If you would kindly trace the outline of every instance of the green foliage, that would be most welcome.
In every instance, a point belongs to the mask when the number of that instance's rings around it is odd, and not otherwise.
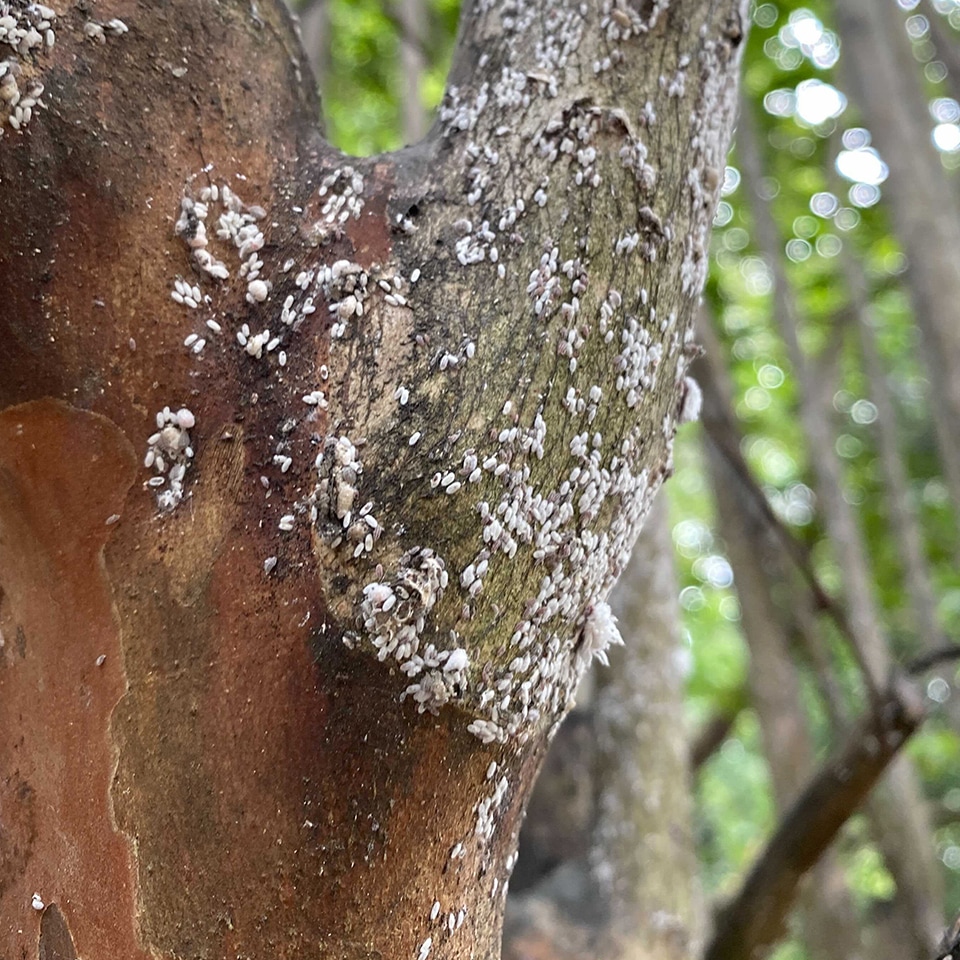
[[[856,816],[848,823],[847,836],[849,849],[847,858],[848,874],[852,889],[862,908],[867,909],[873,900],[882,901],[888,900],[895,893],[895,884],[885,866],[881,855],[871,843],[865,819],[861,816]]]
[[[410,93],[402,68],[400,52],[401,36],[398,14],[399,4],[380,0],[320,0],[323,22],[317,59],[327,66],[320,80],[327,137],[348,154],[364,156],[399,148],[404,142],[402,113],[403,101]],[[459,0],[424,0],[425,18],[422,35],[408,41],[423,53],[426,62],[416,94],[426,115],[432,114],[441,98],[450,59],[459,11]],[[293,4],[303,13],[310,1]]]
[[[904,260],[881,203],[867,206],[831,169],[844,130],[860,123],[849,106],[838,118],[812,127],[793,110],[768,112],[762,105],[777,106],[777,91],[793,91],[806,80],[836,81],[795,46],[782,41],[792,17],[829,17],[828,4],[761,4],[746,55],[744,74],[746,105],[760,123],[765,153],[765,190],[783,240],[783,260],[799,312],[801,343],[825,376],[834,377],[837,450],[845,467],[844,493],[857,510],[873,568],[876,594],[898,656],[909,657],[919,646],[906,597],[900,547],[891,532],[889,498],[879,461],[868,385],[860,364],[855,322],[845,315],[848,294],[841,267],[841,248],[860,258],[873,289],[877,339],[897,407],[904,460],[919,511],[938,596],[940,622],[950,636],[958,627],[955,519],[941,479],[930,424],[926,380],[916,360],[916,337]],[[840,586],[841,575],[809,494],[797,505],[795,493],[814,487],[805,440],[796,415],[797,395],[770,313],[770,276],[761,252],[755,249],[749,213],[742,204],[737,174],[727,175],[728,190],[718,217],[713,274],[707,291],[727,350],[747,459],[775,507],[799,537],[812,545],[818,577],[831,589]],[[758,805],[735,798],[726,813],[724,805],[732,796],[726,777],[748,778],[753,789],[768,789],[743,762],[733,773],[722,759],[708,766],[699,781],[700,810],[710,827],[704,847],[708,880],[724,891],[730,883],[719,866],[726,857],[729,876],[739,875],[746,846],[738,811],[758,816]],[[709,618],[716,606],[707,599],[686,619],[692,644],[691,713],[700,717],[730,642],[725,639],[715,651],[714,632],[729,633],[730,621]],[[955,781],[960,738],[947,724],[930,723],[908,748],[934,800],[957,789]],[[848,829],[842,849],[852,890],[863,908],[893,895],[893,882],[861,824]],[[701,469],[695,458],[677,450],[678,476],[670,491],[682,524],[697,516],[709,527],[710,508],[684,473]],[[937,839],[954,903],[959,887],[960,830],[951,825],[938,831]],[[809,681],[804,686],[811,730],[822,750],[828,746],[830,729],[822,702]],[[856,689],[856,670],[832,631],[827,631],[837,659],[833,667],[851,692]],[[840,210],[831,216],[817,215],[815,196],[833,192]],[[688,563],[681,559],[682,589],[702,588]],[[760,749],[742,738],[737,735],[744,750]],[[778,955],[792,956],[794,947],[786,945]],[[847,701],[862,709],[862,701],[852,695]],[[931,95],[945,96],[948,90],[931,88]]]
[[[327,4],[332,42],[329,47],[329,68],[322,84],[324,99],[323,106],[329,138],[350,154],[367,155],[401,146],[398,91],[403,88],[400,80],[399,45],[396,30],[378,0],[332,0]]]
[[[795,939],[790,939],[781,944],[778,948],[771,953],[771,960],[808,960],[808,955],[799,942]]]
[[[775,815],[766,765],[762,756],[757,718],[751,710],[743,710],[739,716],[731,735],[702,771],[699,780],[697,823],[704,883],[707,892],[721,898],[732,897],[775,824]]]

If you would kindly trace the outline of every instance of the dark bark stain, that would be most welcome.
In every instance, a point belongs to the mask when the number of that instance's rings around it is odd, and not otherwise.
[[[44,911],[41,920],[39,947],[39,960],[78,960],[76,949],[65,917],[56,904],[51,902]]]
[[[23,871],[30,859],[36,834],[36,806],[34,792],[28,783],[21,778],[17,770],[0,780],[0,901],[8,888]]]

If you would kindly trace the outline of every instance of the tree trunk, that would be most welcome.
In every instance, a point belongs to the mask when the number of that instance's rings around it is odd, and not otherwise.
[[[330,61],[330,52],[331,28],[329,12],[329,0],[312,0],[296,8],[300,26],[300,36],[305,56],[320,87],[326,82]]]
[[[614,651],[598,693],[596,715],[598,757],[598,814],[592,855],[593,867],[609,915],[612,946],[599,954],[605,960],[680,960],[701,955],[705,933],[693,835],[687,729],[684,722],[678,590],[666,497],[659,496],[613,599],[629,649]]]
[[[586,710],[580,708],[566,720],[553,744],[532,798],[521,840],[518,873],[530,888],[508,900],[503,955],[510,960],[682,960],[700,955],[704,914],[696,878],[686,733],[682,715],[683,686],[679,668],[678,594],[665,498],[658,497],[612,600],[626,643],[610,652],[610,669],[599,673],[597,694]]]
[[[319,136],[312,85],[287,14],[273,1],[141,5],[121,0],[104,8],[11,5],[23,38],[7,52],[0,146],[0,335],[0,628],[5,636],[0,672],[0,955],[49,956],[57,941],[84,958],[277,956],[494,958],[498,955],[501,915],[521,813],[550,729],[562,718],[584,667],[618,637],[605,600],[668,467],[675,425],[694,405],[686,380],[691,323],[707,265],[707,243],[735,106],[735,76],[747,13],[741,0],[693,0],[603,12],[574,3],[475,3],[466,11],[441,118],[422,144],[364,161],[341,156]]]
[[[402,105],[402,126],[405,143],[419,141],[425,133],[428,119],[421,97],[421,84],[425,68],[425,59],[423,47],[426,15],[424,0],[398,0],[397,11],[400,24],[399,44],[403,79],[407,92]]]

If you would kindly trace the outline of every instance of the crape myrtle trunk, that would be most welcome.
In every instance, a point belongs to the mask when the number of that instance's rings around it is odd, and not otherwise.
[[[623,3],[469,3],[439,120],[423,142],[391,156],[348,158],[323,141],[314,91],[291,21],[276,2],[82,3],[49,7],[6,0],[0,49],[0,931],[0,955],[11,958],[498,957],[500,920],[522,809],[542,753],[587,662],[619,637],[604,598],[626,560],[648,503],[668,471],[675,424],[698,405],[684,370],[693,352],[689,327],[706,269],[708,236],[735,106],[735,75],[746,22],[742,0]]]

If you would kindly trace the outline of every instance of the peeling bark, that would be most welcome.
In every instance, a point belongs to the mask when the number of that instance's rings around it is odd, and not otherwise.
[[[34,957],[44,924],[66,929],[79,957],[497,957],[502,908],[522,809],[545,743],[590,659],[618,638],[605,600],[669,464],[674,427],[685,414],[691,320],[706,270],[708,237],[735,105],[735,73],[747,17],[741,1],[678,0],[641,7],[475,3],[467,10],[440,121],[419,146],[363,161],[338,155],[316,130],[317,105],[291,22],[277,3],[179,2],[150,7],[120,0],[95,8],[10,5],[29,40],[2,52],[22,100],[0,107],[0,303],[2,634],[0,658],[3,870],[0,892],[0,954]]]

